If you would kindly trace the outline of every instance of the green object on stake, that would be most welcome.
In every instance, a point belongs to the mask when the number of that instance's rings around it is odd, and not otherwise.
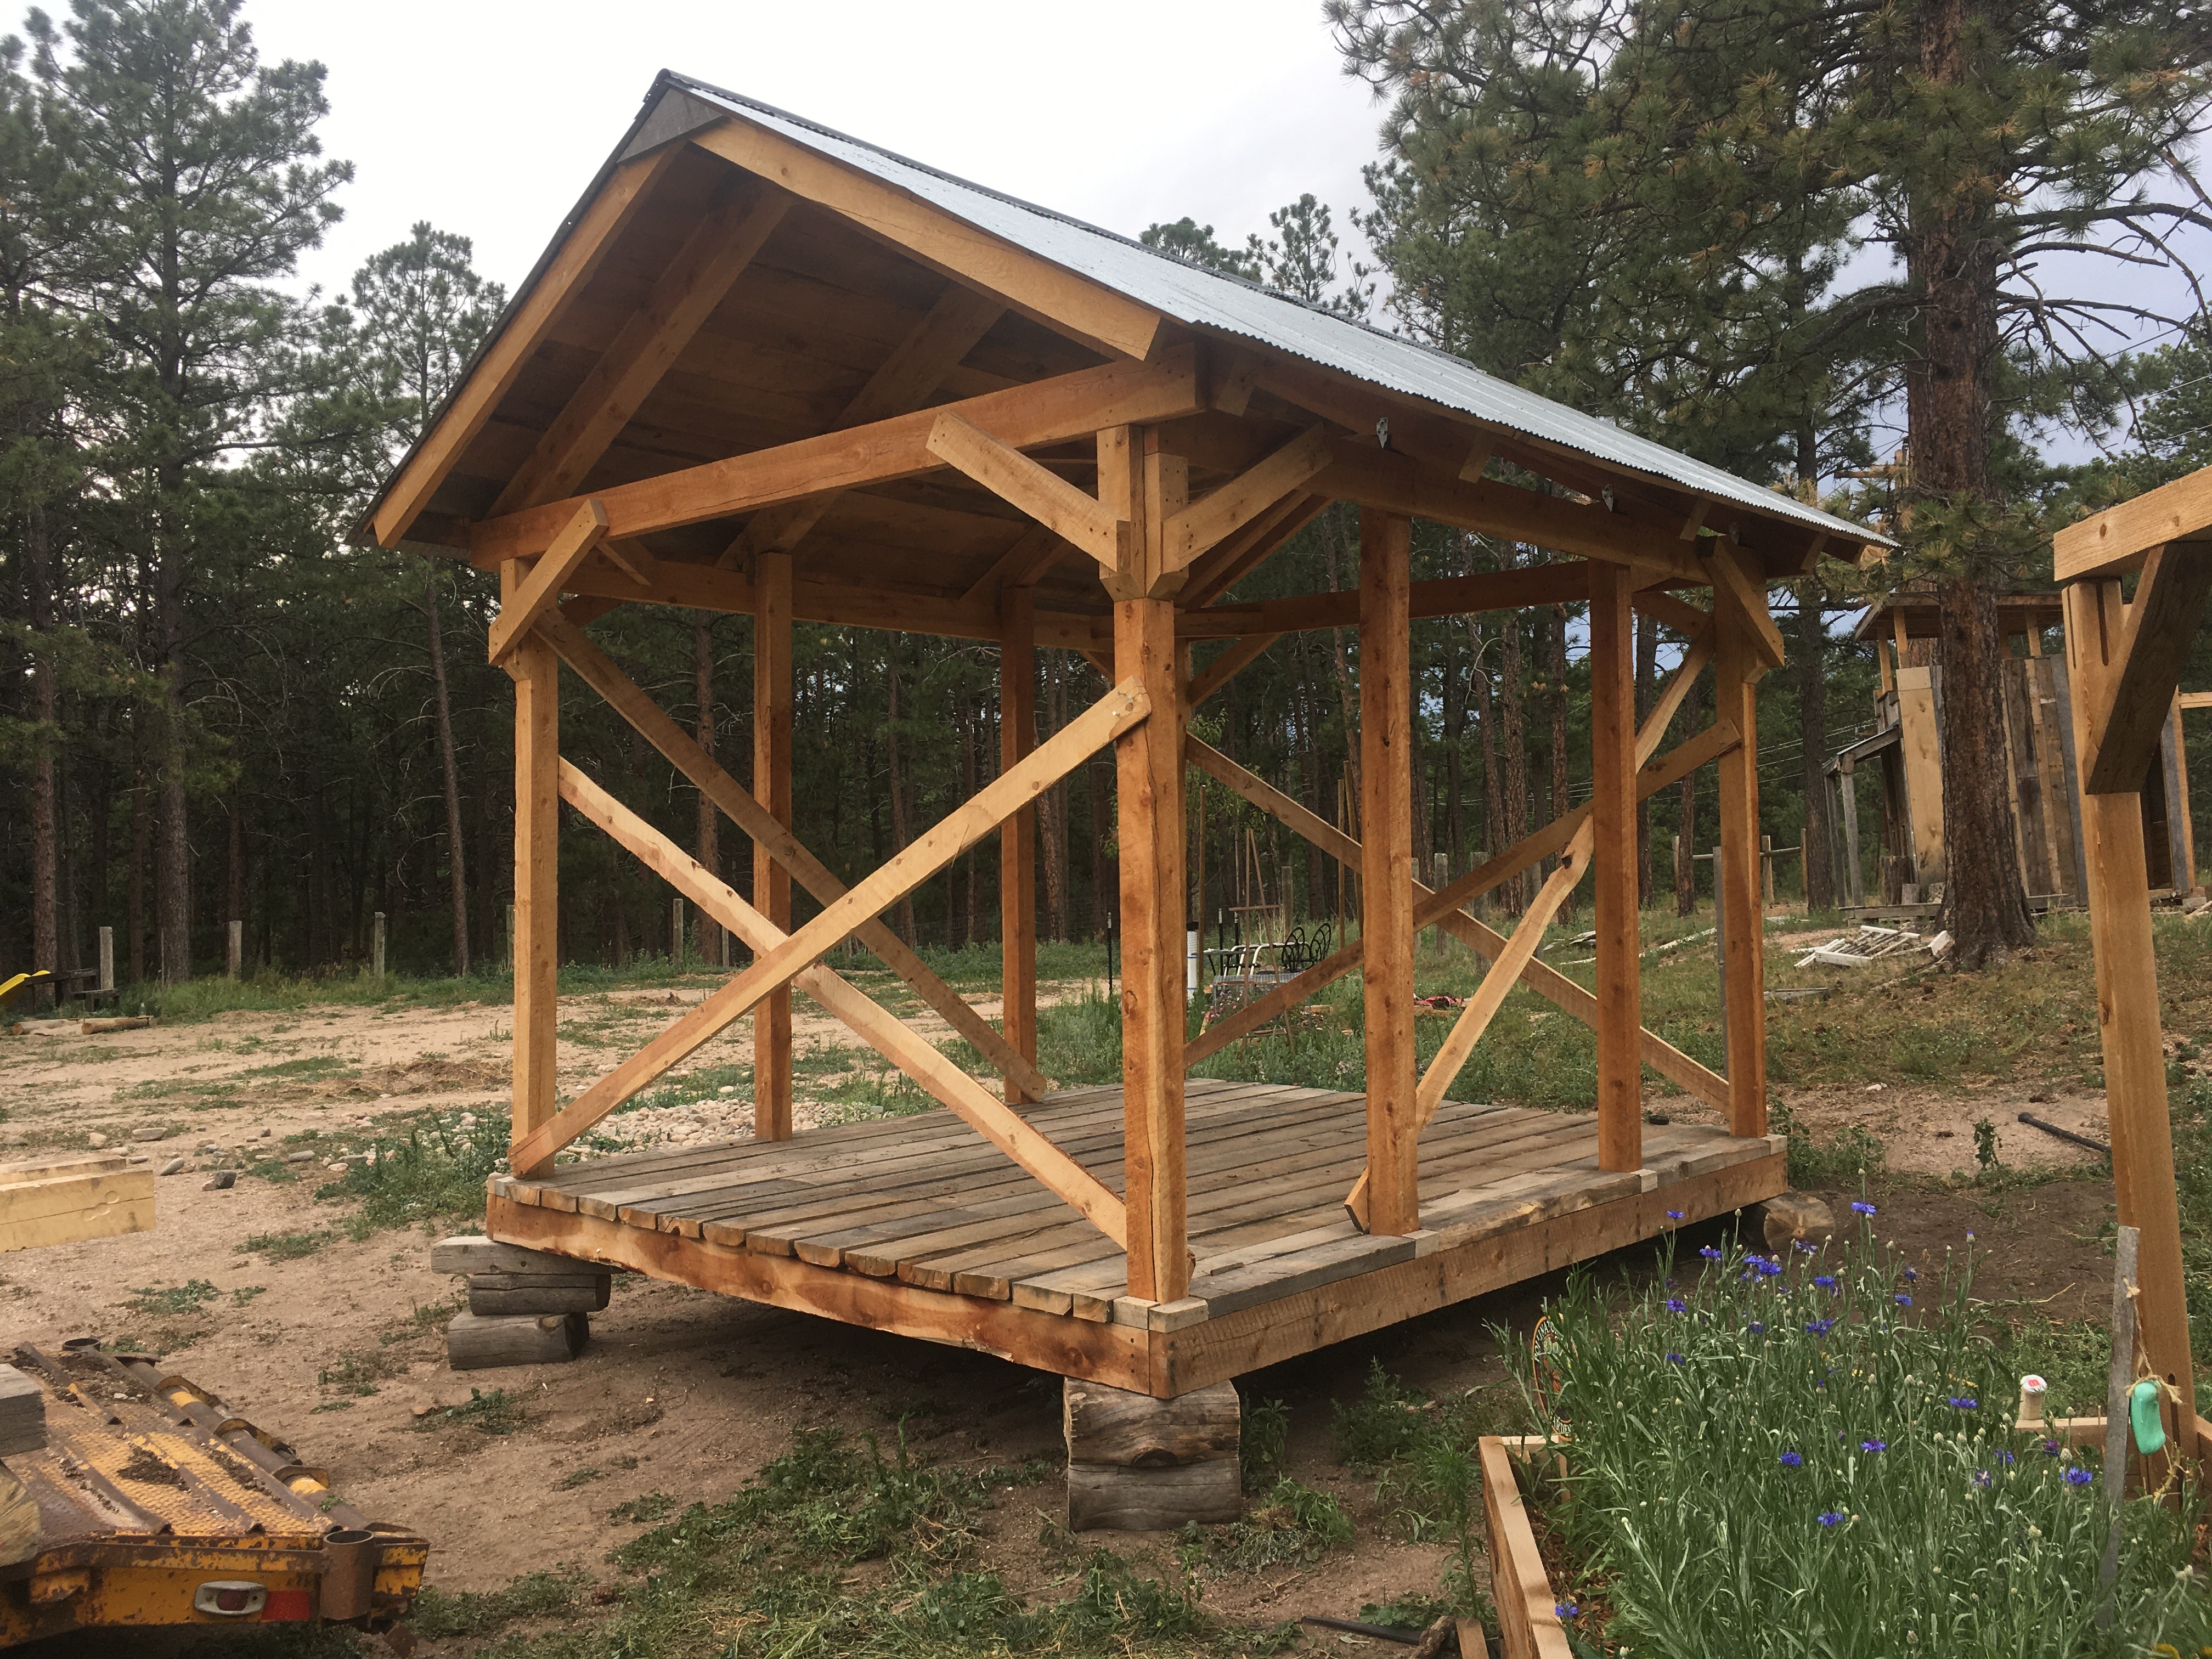
[[[2134,1441],[2139,1455],[2154,1455],[2165,1447],[2166,1440],[2159,1405],[2160,1384],[2148,1379],[2136,1382],[2130,1391],[2130,1413]]]

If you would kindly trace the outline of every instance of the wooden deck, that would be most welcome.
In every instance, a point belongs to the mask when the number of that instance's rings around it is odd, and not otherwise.
[[[1420,1139],[1420,1231],[1407,1237],[1361,1235],[1342,1206],[1366,1156],[1361,1095],[1191,1079],[1186,1112],[1192,1279],[1188,1297],[1160,1304],[1127,1297],[1124,1256],[1095,1228],[945,1110],[821,1129],[779,1143],[745,1141],[590,1160],[536,1179],[495,1177],[488,1220],[493,1237],[641,1270],[652,1275],[868,1326],[988,1350],[1042,1369],[1170,1396],[1593,1255],[1663,1231],[1770,1195],[1786,1186],[1781,1138],[1735,1139],[1717,1127],[1644,1126],[1644,1169],[1615,1175],[1598,1170],[1596,1117],[1447,1102]],[[1121,1089],[1111,1086],[1059,1092],[1023,1115],[1108,1185],[1121,1186]]]

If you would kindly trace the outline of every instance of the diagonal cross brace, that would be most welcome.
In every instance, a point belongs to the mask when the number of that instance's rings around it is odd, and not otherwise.
[[[1126,1245],[1126,1213],[1121,1200],[1075,1160],[935,1048],[924,1037],[830,969],[817,963],[796,975],[795,985],[976,1130],[1039,1182],[1096,1224],[1118,1247]],[[659,830],[622,804],[564,758],[560,767],[561,794],[569,804],[760,956],[783,943],[789,937]]]
[[[510,1160],[517,1174],[536,1174],[548,1164],[554,1153],[696,1050],[857,928],[861,922],[878,915],[1103,747],[1146,718],[1150,705],[1140,682],[1133,678],[1115,687],[1071,723],[784,940],[769,951],[544,1124],[514,1146]]]
[[[848,889],[747,790],[717,763],[577,628],[556,616],[540,623],[538,630],[573,670],[747,836],[767,849],[816,900],[826,905],[842,896]],[[882,921],[872,917],[855,929],[855,936],[996,1068],[1034,1098],[1051,1091],[1054,1084],[936,974]]]

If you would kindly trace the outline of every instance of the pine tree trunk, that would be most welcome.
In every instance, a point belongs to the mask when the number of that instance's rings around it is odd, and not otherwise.
[[[468,900],[462,803],[444,652],[438,580],[434,566],[427,578],[423,602],[430,664],[433,676],[437,732],[442,772],[447,830],[449,900],[451,908],[454,970],[457,975],[465,977],[471,970]]]
[[[1911,490],[1924,517],[1952,527],[1961,554],[1937,582],[1942,682],[1939,699],[1945,854],[1943,919],[1955,942],[1952,962],[1967,970],[1996,963],[2033,942],[2035,931],[2017,864],[2004,742],[2001,677],[2004,650],[1993,584],[1996,554],[1978,545],[1975,521],[1996,500],[1990,472],[1990,380],[1998,351],[1996,244],[1983,218],[1979,193],[1960,189],[1916,204],[1905,248],[1908,276],[1919,293],[1920,351],[1905,374]],[[1966,0],[1933,0],[1918,13],[1923,74],[1932,85],[1957,85],[1967,80],[1970,16]]]
[[[148,789],[145,776],[140,722],[143,717],[143,707],[132,712],[133,780],[130,792],[130,863],[127,882],[127,921],[130,977],[134,985],[146,982],[146,924],[145,880],[149,848]]]
[[[695,689],[695,741],[710,759],[714,756],[716,743],[714,641],[712,613],[694,613],[693,659]],[[720,848],[720,811],[704,791],[696,792],[695,855],[701,865],[719,880],[722,874]],[[696,936],[699,956],[707,963],[721,965],[726,959],[719,924],[702,912],[696,918]]]
[[[59,735],[58,676],[49,639],[55,623],[51,547],[43,512],[34,506],[26,515],[23,526],[27,620],[35,637],[32,650],[31,950],[31,968],[52,969],[59,966],[59,821],[57,749]]]
[[[227,802],[225,906],[222,919],[226,963],[228,959],[228,922],[234,920],[245,922],[246,878],[243,842],[242,805],[237,786],[234,785]],[[240,962],[241,976],[246,973],[244,962]],[[245,951],[241,937],[241,957]]]
[[[1474,706],[1483,784],[1485,854],[1491,857],[1504,848],[1504,807],[1495,700],[1489,671],[1483,662],[1485,641],[1478,618],[1471,617],[1466,619],[1473,645],[1472,695]]]
[[[1817,578],[1809,578],[1802,585],[1798,654],[1799,708],[1802,750],[1802,775],[1805,811],[1799,856],[1808,914],[1833,908],[1836,904],[1829,803],[1824,769],[1826,761],[1826,693],[1827,642],[1820,587]]]

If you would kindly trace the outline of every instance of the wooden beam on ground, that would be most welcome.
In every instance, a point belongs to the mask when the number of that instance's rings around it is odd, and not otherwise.
[[[2173,544],[2212,541],[2212,468],[2204,468],[2057,531],[2053,538],[2054,577],[2061,585],[2079,580],[2116,578],[2140,568],[2153,548]]]
[[[552,609],[574,572],[599,544],[606,532],[608,518],[597,500],[586,500],[573,511],[525,575],[517,571],[518,580],[504,583],[502,604],[488,632],[489,661],[500,664],[538,619]]]
[[[376,504],[368,523],[378,544],[389,548],[404,538],[407,530],[501,403],[574,295],[589,283],[605,252],[680,148],[672,145],[617,166],[585,209],[544,270],[522,295],[438,420],[409,457]],[[550,539],[544,534],[535,547],[520,543],[511,553],[532,554]]]
[[[2205,617],[2208,598],[2212,598],[2212,546],[2174,545],[2153,550],[2147,557],[2133,602],[2126,606],[2117,650],[2109,651],[2110,672],[2100,678],[2105,688],[2089,726],[2076,726],[2084,791],[2089,793],[2136,793],[2156,756],[2172,700]]]
[[[793,820],[792,732],[793,708],[792,555],[775,551],[760,556],[757,562],[753,661],[754,775],[757,800],[768,816],[789,834]],[[763,1141],[788,1139],[793,1132],[793,1019],[790,989],[781,986],[768,993],[754,1012],[754,1133]],[[792,924],[791,874],[769,846],[756,841],[753,851],[755,901],[768,923],[787,934]]]
[[[1289,441],[1244,472],[1173,514],[1162,528],[1166,569],[1180,570],[1282,502],[1304,496],[1304,486],[1329,465],[1331,457],[1328,428],[1318,424]]]
[[[494,517],[568,495],[576,490],[781,222],[793,198],[770,183],[745,195],[732,197],[708,210],[665,270],[643,306],[625,323],[484,516]]]
[[[1614,1172],[1641,1168],[1642,1100],[1639,891],[1637,847],[1637,731],[1631,574],[1620,566],[1599,566],[1590,572],[1589,649],[1595,901],[1597,1098],[1600,1169]]]
[[[1368,1231],[1398,1237],[1419,1228],[1418,1139],[1420,1127],[1413,1002],[1413,741],[1410,648],[1410,520],[1370,509],[1361,514],[1359,537],[1359,651],[1362,933],[1366,1090],[1367,1165],[1372,1183],[1360,1219]]]
[[[757,846],[765,846],[817,902],[826,905],[842,898],[848,890],[839,879],[580,632],[563,622],[541,625],[540,631],[574,671]],[[1034,1097],[1048,1093],[1053,1085],[877,917],[856,926],[854,935],[958,1035],[976,1047],[990,1065],[1013,1078]]]
[[[513,970],[514,994],[511,1141],[518,1145],[550,1121],[556,1112],[557,994],[559,659],[550,645],[535,632],[520,641],[509,658],[515,686]]]
[[[610,534],[623,538],[740,514],[828,492],[888,483],[933,471],[945,464],[928,447],[938,416],[948,410],[1007,448],[1017,450],[1067,441],[1116,422],[1169,419],[1195,412],[1202,403],[1194,350],[1178,347],[1150,363],[1115,362],[672,472],[597,492],[609,515]],[[571,500],[485,520],[471,527],[471,558],[482,568],[494,568],[506,557],[535,555],[581,505]]]
[[[1255,634],[1237,640],[1192,678],[1188,689],[1188,702],[1194,708],[1203,703],[1282,637],[1280,634]]]
[[[1006,772],[792,934],[663,1031],[640,1052],[602,1078],[514,1150],[510,1161],[517,1174],[536,1174],[549,1167],[554,1154],[643,1087],[648,1085],[834,946],[863,921],[880,915],[993,830],[1014,810],[1079,765],[1100,747],[1145,720],[1150,706],[1140,684],[1116,685],[1015,769]]]
[[[1717,808],[1721,827],[1721,853],[1715,872],[1725,966],[1722,991],[1726,1009],[1730,1132],[1746,1136],[1766,1133],[1764,937],[1756,742],[1756,682],[1764,671],[1760,643],[1746,609],[1724,592],[1717,596],[1716,719],[1735,728],[1742,742],[1719,760]]]
[[[1121,1200],[1072,1158],[941,1054],[928,1041],[832,971],[817,965],[804,970],[795,979],[799,988],[1120,1246],[1127,1236]],[[565,759],[560,765],[562,798],[758,955],[783,943],[788,935],[653,826],[617,801]]]
[[[2180,1421],[2196,1420],[2196,1387],[2189,1324],[2141,794],[2084,792],[2080,802],[2104,1071],[2118,1224],[2139,1228],[2137,1323],[2141,1349],[2151,1369],[2180,1391]],[[2118,579],[2074,581],[2062,589],[2073,726],[2077,744],[2110,699],[2126,665],[2112,650],[2126,634]],[[2077,756],[2077,771],[2086,777],[2094,758],[2085,751]]]
[[[834,433],[912,410],[927,398],[1006,312],[1003,305],[956,282],[951,284],[926,316],[892,352],[826,429]],[[739,564],[766,550],[793,551],[838,500],[841,492],[817,495],[757,513],[717,563],[726,567]]]
[[[122,1153],[92,1153],[0,1168],[0,1253],[154,1230],[155,1223],[155,1174],[150,1167],[129,1168]]]
[[[1034,1068],[1037,1050],[1036,866],[1036,807],[1024,804],[1000,829],[1002,963],[1002,1025],[1006,1040]],[[1036,748],[1036,669],[1033,595],[1029,588],[1010,586],[1001,597],[1000,706],[1001,770],[1018,768]],[[1011,1073],[1005,1078],[1005,1097],[1009,1104],[1030,1102],[1041,1097],[1024,1090],[1022,1079]]]
[[[1431,1118],[1505,999],[1531,963],[1546,930],[1588,866],[1592,837],[1587,823],[1570,843],[1565,857],[1520,920],[1513,934],[1473,996],[1468,999],[1419,1083],[1412,1133],[1415,1139]],[[1371,1152],[1370,1162],[1345,1199],[1345,1209],[1362,1232],[1388,1231],[1376,1224],[1370,1181],[1375,1167]]]
[[[1316,491],[1413,518],[1525,542],[1577,556],[1647,568],[1701,585],[1711,580],[1696,554],[1668,529],[1644,524],[1589,505],[1492,480],[1469,482],[1427,470],[1408,454],[1376,448],[1370,441],[1337,439],[1331,466],[1313,482]]]
[[[950,411],[939,413],[927,441],[931,453],[1091,556],[1110,572],[1121,566],[1125,523],[1099,501],[1020,452],[1001,443]]]

